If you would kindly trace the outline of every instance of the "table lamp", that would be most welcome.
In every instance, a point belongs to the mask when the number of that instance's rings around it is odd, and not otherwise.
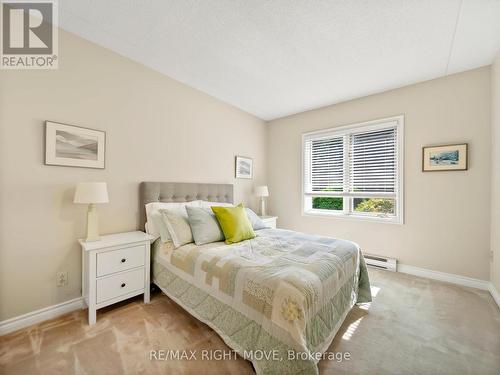
[[[85,241],[89,242],[92,241],[96,241],[100,240],[98,226],[98,216],[96,204],[101,203],[108,203],[109,201],[106,182],[87,182],[85,183],[79,183],[76,188],[74,198],[74,203],[79,203],[88,204],[87,221],[87,229]]]
[[[268,187],[266,186],[257,186],[255,189],[255,195],[261,198],[261,216],[266,216],[265,199],[265,197],[268,197],[269,195]]]

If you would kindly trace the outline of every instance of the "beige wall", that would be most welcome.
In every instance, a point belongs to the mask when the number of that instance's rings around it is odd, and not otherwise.
[[[287,228],[349,239],[359,243],[366,252],[394,257],[404,264],[481,279],[489,281],[490,185],[490,68],[486,67],[307,112],[269,122],[268,131],[268,181],[270,192],[270,213],[279,216],[278,225]],[[307,217],[301,216],[301,134],[310,131],[391,116],[405,114],[405,159],[404,163],[405,225],[399,225],[357,221],[341,218]],[[467,141],[470,147],[470,170],[463,172],[451,172],[421,173],[422,146]]]
[[[493,254],[493,261],[491,264],[491,279],[496,289],[500,294],[500,52],[493,63],[491,69],[491,107],[492,141],[491,145],[492,149],[491,203],[491,250]]]
[[[138,229],[138,183],[145,180],[225,183],[234,183],[236,200],[256,205],[256,199],[251,196],[252,185],[265,183],[265,124],[261,120],[112,52],[65,32],[60,31],[60,69],[56,71],[0,71],[0,321],[5,319],[80,296],[80,252],[75,239],[84,235],[86,207],[71,203],[74,185],[80,181],[107,181],[111,203],[99,207],[102,234]],[[106,170],[44,166],[44,120],[51,120],[105,130],[107,134]],[[238,154],[254,157],[254,180],[234,180],[234,157]],[[69,271],[68,287],[56,288],[56,271]]]

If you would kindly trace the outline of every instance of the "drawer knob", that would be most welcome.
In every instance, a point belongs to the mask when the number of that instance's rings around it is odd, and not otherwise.
[[[121,286],[122,288],[126,286],[126,283],[122,283]]]
[[[121,261],[123,263],[127,262],[126,261],[126,258],[122,258]]]

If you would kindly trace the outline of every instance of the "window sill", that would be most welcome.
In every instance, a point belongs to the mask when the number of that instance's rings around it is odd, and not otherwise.
[[[346,214],[342,212],[333,212],[328,210],[312,209],[311,210],[303,211],[301,216],[316,217],[328,217],[344,219],[358,221],[365,221],[369,222],[390,224],[403,225],[402,219],[398,217],[383,217],[364,215],[350,214]]]

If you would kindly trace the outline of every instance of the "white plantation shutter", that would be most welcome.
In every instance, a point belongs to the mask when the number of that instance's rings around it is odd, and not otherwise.
[[[360,215],[360,212],[353,212],[355,203],[353,198],[383,198],[394,199],[396,210],[393,215],[396,221],[401,222],[402,208],[402,202],[397,201],[401,198],[402,154],[402,146],[403,116],[387,119],[304,134],[303,139],[304,165],[304,210],[312,210],[312,200],[316,197],[344,197],[343,213],[347,215],[352,214]]]
[[[368,196],[372,195],[383,196],[395,196],[396,189],[397,169],[397,128],[393,127],[387,129],[349,134],[349,165],[348,190],[352,196]]]
[[[307,183],[307,188],[308,192],[342,192],[344,181],[344,141],[343,137],[331,137],[320,139],[311,139],[305,142],[306,164],[307,173],[308,178]]]

